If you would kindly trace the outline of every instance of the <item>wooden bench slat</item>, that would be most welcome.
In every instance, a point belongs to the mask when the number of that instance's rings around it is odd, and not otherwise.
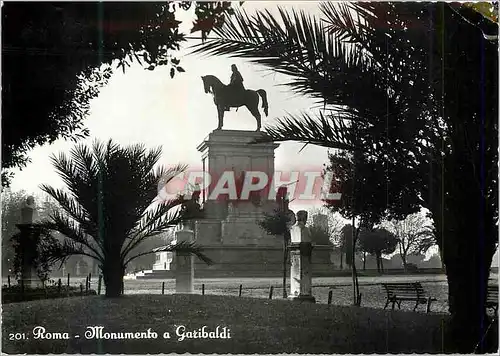
[[[397,304],[399,309],[401,301],[412,301],[416,302],[414,309],[415,311],[419,304],[427,304],[427,310],[429,313],[431,301],[436,301],[436,298],[429,297],[420,282],[407,282],[403,283],[382,283],[382,285],[385,290],[387,294],[387,298],[386,303],[384,310],[391,302],[393,305],[393,310],[396,303]]]
[[[497,285],[488,285],[487,292],[486,301],[485,306],[486,304],[486,308],[492,309],[496,314],[498,311],[499,291],[499,286]]]

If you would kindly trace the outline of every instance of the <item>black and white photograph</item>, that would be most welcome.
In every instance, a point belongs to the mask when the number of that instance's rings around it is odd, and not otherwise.
[[[1,275],[1,354],[83,354],[498,354],[498,305],[499,223],[498,2],[342,1],[63,1],[1,2]]]

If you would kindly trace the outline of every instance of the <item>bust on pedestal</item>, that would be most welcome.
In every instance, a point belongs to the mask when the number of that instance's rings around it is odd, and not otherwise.
[[[36,242],[37,238],[36,234],[39,234],[39,230],[34,227],[33,223],[37,218],[35,202],[33,196],[28,196],[25,204],[23,208],[21,208],[21,223],[16,225],[20,231],[20,241],[22,265],[21,268],[21,283],[23,287],[34,288],[40,285],[41,282],[33,265],[33,261],[35,257],[37,247]]]
[[[194,257],[191,253],[183,252],[177,252],[174,260],[175,262],[175,267],[176,293],[186,294],[190,294],[194,293]],[[194,232],[189,229],[189,225],[183,223],[182,229],[175,232],[177,243],[185,242],[189,243],[194,241]]]
[[[290,252],[291,269],[290,280],[290,292],[289,299],[300,301],[305,301],[315,303],[315,299],[312,295],[312,277],[311,264],[312,246],[309,228],[306,226],[307,216],[307,212],[303,210],[297,212],[297,223],[291,228],[290,233],[291,240],[289,248]]]

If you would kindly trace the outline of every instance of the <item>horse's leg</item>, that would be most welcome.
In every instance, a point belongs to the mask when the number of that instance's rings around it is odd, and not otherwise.
[[[225,110],[224,106],[219,105],[217,106],[218,114],[218,125],[217,129],[220,130],[222,129],[223,125],[224,110]]]
[[[259,96],[257,92],[253,91],[246,91],[251,93],[247,102],[246,106],[251,113],[255,118],[257,122],[257,127],[256,131],[260,131],[261,127],[261,114],[260,114],[258,106],[259,102]]]
[[[256,131],[260,131],[261,127],[261,115],[258,108],[258,102],[252,105],[246,104],[247,109],[248,109],[255,118],[257,122],[257,127]]]

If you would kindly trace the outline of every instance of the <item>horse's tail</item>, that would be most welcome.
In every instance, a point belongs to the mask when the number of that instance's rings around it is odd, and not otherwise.
[[[261,97],[263,102],[262,103],[262,107],[266,116],[268,116],[268,107],[267,94],[265,90],[261,89],[260,89],[256,91]]]

